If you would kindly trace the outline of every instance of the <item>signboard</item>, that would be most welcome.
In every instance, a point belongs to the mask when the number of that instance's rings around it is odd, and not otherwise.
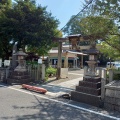
[[[4,66],[10,66],[10,60],[4,60]]]
[[[38,64],[42,64],[42,59],[38,59]]]

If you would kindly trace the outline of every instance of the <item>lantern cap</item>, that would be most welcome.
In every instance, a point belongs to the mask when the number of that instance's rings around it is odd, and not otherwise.
[[[96,49],[90,49],[86,51],[86,55],[87,54],[91,55],[100,54],[100,51]]]
[[[21,47],[19,50],[19,51],[12,55],[21,56],[26,56],[28,55],[24,52],[23,51]]]

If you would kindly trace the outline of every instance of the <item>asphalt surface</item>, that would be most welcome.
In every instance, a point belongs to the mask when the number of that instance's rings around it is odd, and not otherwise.
[[[22,89],[20,85],[7,86],[1,83],[0,84],[0,120],[120,120],[120,113],[105,110],[95,107],[83,103],[79,103],[71,100],[65,99],[60,96],[61,95],[65,92],[69,92],[72,90],[74,90],[72,82],[69,75],[69,79],[63,81],[63,80],[54,81],[54,80],[50,82],[43,85],[41,86],[43,87],[47,86],[48,89],[49,87],[48,93],[45,94],[45,95]],[[77,72],[70,71],[69,74],[70,76],[71,74],[73,78],[76,78],[72,80],[79,80],[79,78],[82,78],[82,75],[79,75],[80,73],[76,71]],[[73,77],[73,72],[75,77]],[[52,86],[51,88],[48,86]],[[70,86],[67,85],[69,84]]]

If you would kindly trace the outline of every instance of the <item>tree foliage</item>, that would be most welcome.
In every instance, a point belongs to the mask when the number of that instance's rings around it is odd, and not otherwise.
[[[116,0],[96,0],[98,1],[94,1],[92,5],[89,8],[89,10],[94,11],[95,11],[95,12],[97,15],[107,17],[113,21],[114,21],[115,24],[114,29],[110,29],[111,31],[110,30],[109,35],[107,35],[104,39],[105,42],[102,43],[101,52],[102,52],[108,56],[109,57],[113,59],[119,59],[120,61],[120,33],[119,29],[120,19],[120,1]]]
[[[101,52],[107,55],[112,58],[117,59],[119,58],[120,54],[120,33],[118,28],[120,24],[119,21],[120,23],[120,1],[116,0],[93,0],[91,4],[85,9],[83,13],[79,14],[71,23],[67,24],[67,25],[64,30],[65,33],[75,34],[80,33],[78,34],[86,35],[90,36],[92,40],[98,39],[105,42],[102,43]],[[111,53],[115,53],[116,54],[111,54]],[[88,2],[85,3],[88,4]]]
[[[36,46],[28,45],[27,47],[27,51],[31,52],[29,51],[31,51],[35,53],[40,56],[43,56],[48,55],[48,51],[53,47],[59,46],[58,45],[58,43],[56,42],[52,42],[52,44],[48,44],[47,46],[41,45],[43,46]],[[54,32],[55,33],[54,36],[58,37],[62,37],[62,32],[57,29],[55,29]]]
[[[6,19],[7,21],[5,13],[8,9],[11,9],[12,1],[10,0],[1,0],[0,3],[0,49],[1,53],[0,51],[0,57],[5,58],[3,59],[8,59],[10,54],[12,53],[11,48],[12,50],[12,45],[10,44],[11,36],[7,30],[8,29],[4,27],[6,23]]]
[[[64,33],[68,35],[75,34],[80,34],[81,33],[81,29],[80,24],[79,24],[81,19],[83,18],[82,14],[76,17],[75,16],[75,15],[72,16],[67,24],[63,30]],[[73,19],[74,19],[74,20],[73,21]]]
[[[79,23],[80,27],[81,27],[81,31],[82,35],[92,35],[92,38],[90,39],[94,39],[93,40],[105,38],[105,36],[109,34],[112,29],[114,28],[114,24],[113,21],[112,21],[109,19],[105,18],[101,16],[87,16],[89,17],[82,18]]]
[[[45,49],[52,44],[52,39],[55,33],[55,28],[56,30],[59,22],[58,21],[54,16],[53,18],[52,14],[46,11],[46,7],[43,7],[39,5],[37,6],[36,7],[35,0],[15,0],[14,4],[13,5],[12,3],[12,7],[4,7],[4,5],[11,5],[9,2],[10,2],[10,0],[4,1],[6,0],[2,0],[0,6],[0,11],[3,11],[1,12],[0,13],[0,35],[1,35],[0,42],[5,42],[6,39],[6,46],[13,45],[9,43],[11,42],[12,43],[18,42],[18,47],[23,47],[24,49],[26,45],[29,46],[45,48]]]

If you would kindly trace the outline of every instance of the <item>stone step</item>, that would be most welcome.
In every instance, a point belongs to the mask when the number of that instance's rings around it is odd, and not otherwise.
[[[97,89],[101,87],[101,82],[96,83],[85,81],[79,81],[79,86],[87,87]]]
[[[99,96],[97,96],[89,94],[76,91],[71,91],[71,100],[74,100],[75,101],[84,103],[95,106],[100,107],[102,106],[101,97]]]
[[[23,75],[25,76],[16,75],[12,76],[14,75],[10,76],[9,78],[14,79],[25,79],[30,78],[30,75]]]
[[[92,82],[94,83],[101,82],[101,78],[100,77],[96,77],[84,76],[83,79],[83,81]]]
[[[26,71],[27,72],[20,72],[14,71],[10,73],[12,74],[10,75],[14,75],[12,76],[17,75],[28,75],[30,74]]]
[[[22,84],[28,83],[33,81],[31,78],[23,79],[18,80],[20,79],[13,79],[9,78],[6,80],[7,84],[13,84],[17,83]]]
[[[93,95],[99,96],[101,93],[101,89],[100,88],[96,89],[90,88],[88,87],[76,86],[76,91],[86,93]]]

